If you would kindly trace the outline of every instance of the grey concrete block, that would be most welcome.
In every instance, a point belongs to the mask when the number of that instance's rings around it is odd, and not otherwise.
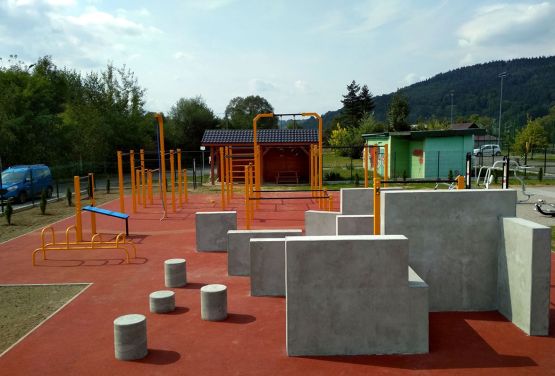
[[[336,218],[336,235],[373,235],[374,217],[373,215],[338,215]]]
[[[250,239],[250,259],[251,296],[285,296],[285,238],[275,239]]]
[[[288,236],[302,236],[302,229],[266,229],[264,230],[236,230],[228,231],[227,237],[228,239],[227,247],[228,253],[228,274],[238,276],[246,276],[250,275],[250,248],[249,241],[253,238],[278,238]]]
[[[164,313],[171,312],[175,310],[175,295],[174,291],[164,290],[152,292],[149,296],[149,304],[150,312],[155,313]]]
[[[516,213],[516,204],[517,196],[515,190],[475,190],[441,191],[427,190],[423,191],[386,191],[381,194],[382,217],[381,234],[403,234],[410,240],[410,255],[409,265],[429,284],[429,303],[431,311],[484,311],[497,309],[497,255],[502,217],[514,217]]]
[[[498,309],[504,316],[529,335],[549,335],[550,278],[551,252],[551,228],[520,218],[503,218],[503,224],[498,264]]]
[[[218,284],[204,285],[200,290],[201,298],[201,316],[202,320],[213,321],[221,321],[227,319],[227,287],[224,285]]]
[[[373,214],[373,188],[342,188],[340,191],[340,213],[346,215],[368,215]]]
[[[286,238],[286,283],[287,351],[290,356],[344,355],[412,353],[424,353],[428,351],[428,315],[426,295],[427,285],[412,272],[409,278],[408,257],[408,240],[403,236],[362,236],[330,236]]]
[[[116,359],[121,360],[135,360],[144,358],[148,354],[147,343],[147,337],[146,318],[144,315],[136,314],[131,314],[127,315],[121,316],[114,320],[114,346]]]
[[[344,215],[373,215],[373,188],[342,188],[340,191],[340,212]],[[396,187],[382,187],[381,191],[397,191],[402,190],[402,188]]]
[[[179,287],[185,286],[187,284],[186,267],[186,260],[181,258],[174,259],[169,259],[164,262],[165,280],[165,286],[170,288]]]
[[[336,216],[342,213],[339,212],[319,211],[313,210],[309,210],[305,212],[305,235],[308,236],[336,235]]]
[[[226,251],[227,243],[227,233],[228,231],[237,229],[237,211],[227,211],[223,212],[196,212],[196,239],[197,251]]]

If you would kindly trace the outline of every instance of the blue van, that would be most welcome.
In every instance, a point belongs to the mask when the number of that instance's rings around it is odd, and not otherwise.
[[[22,203],[26,202],[29,198],[37,196],[41,194],[42,190],[46,191],[47,197],[51,197],[53,190],[53,182],[50,170],[46,165],[39,164],[37,165],[18,165],[10,167],[1,173],[1,181],[0,190],[3,199],[14,199]]]

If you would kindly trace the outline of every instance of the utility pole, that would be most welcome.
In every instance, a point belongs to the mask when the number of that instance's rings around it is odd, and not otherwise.
[[[500,94],[499,111],[498,130],[498,142],[501,143],[501,129],[502,109],[503,87],[503,81],[506,76],[507,76],[507,72],[503,72],[498,75],[498,77],[501,78]]]
[[[454,90],[452,90],[450,91],[451,103],[451,117],[450,115],[451,123],[451,127],[453,124],[453,104]]]

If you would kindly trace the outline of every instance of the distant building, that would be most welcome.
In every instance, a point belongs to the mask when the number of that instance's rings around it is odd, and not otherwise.
[[[454,174],[463,172],[465,168],[466,153],[472,153],[474,146],[474,137],[485,134],[485,130],[478,127],[469,127],[461,129],[457,129],[422,131],[390,132],[362,135],[368,145],[376,145],[383,146],[387,144],[389,149],[388,174],[389,178],[401,178],[404,172],[408,178],[425,179],[446,178],[451,170]],[[378,173],[383,176],[383,164],[379,164]]]

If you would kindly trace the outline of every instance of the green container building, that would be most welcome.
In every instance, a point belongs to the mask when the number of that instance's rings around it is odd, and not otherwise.
[[[378,167],[378,173],[383,176],[383,162],[384,145],[388,145],[389,156],[388,161],[388,175],[390,179],[401,178],[405,174],[407,178],[419,179],[428,179],[447,178],[451,169],[454,176],[458,174],[464,174],[466,157],[466,153],[472,153],[474,146],[474,135],[485,135],[485,130],[478,128],[469,128],[471,129],[394,132],[388,132],[362,135],[367,145],[381,145]]]

